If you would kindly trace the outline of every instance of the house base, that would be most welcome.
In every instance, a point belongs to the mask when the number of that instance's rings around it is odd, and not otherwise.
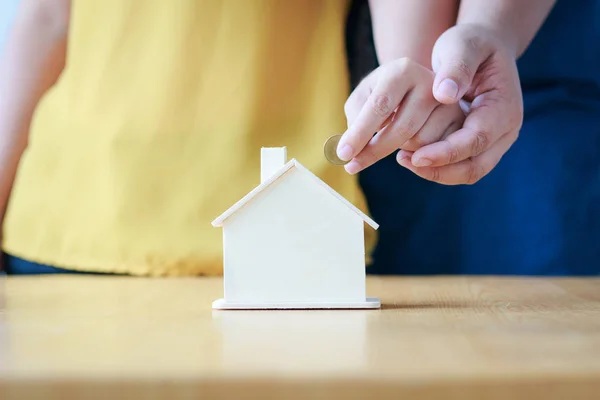
[[[236,309],[241,310],[259,310],[282,309],[377,309],[381,307],[380,299],[377,298],[367,297],[365,302],[341,303],[329,303],[325,302],[321,303],[308,302],[288,303],[236,303],[228,302],[224,299],[220,299],[213,302],[212,305],[213,309],[220,309],[224,310],[228,309],[232,310]]]

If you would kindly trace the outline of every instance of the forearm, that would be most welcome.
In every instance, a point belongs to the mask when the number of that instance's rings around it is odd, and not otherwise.
[[[29,128],[34,111],[43,94],[54,84],[63,68],[65,60],[66,42],[70,4],[70,0],[22,0],[0,62],[0,223],[2,222],[20,158],[26,146]]]
[[[477,24],[493,30],[517,58],[524,52],[543,23],[553,6],[556,0],[531,0],[527,1],[521,0],[461,0],[458,19],[458,24]]]
[[[407,57],[431,69],[431,55],[434,43],[443,32],[455,25],[458,11],[458,0],[369,0],[371,13],[375,46],[380,65],[398,58]]]

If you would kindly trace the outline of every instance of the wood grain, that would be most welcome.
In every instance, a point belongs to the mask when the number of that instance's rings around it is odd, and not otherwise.
[[[149,399],[244,398],[289,398],[348,399],[358,398],[447,399],[565,399],[597,399],[600,392],[600,279],[549,279],[484,277],[368,278],[367,292],[382,299],[381,310],[323,311],[212,311],[211,301],[222,296],[221,279],[148,279],[117,277],[55,276],[51,277],[10,277],[0,284],[0,399],[30,399],[121,398],[127,395]]]

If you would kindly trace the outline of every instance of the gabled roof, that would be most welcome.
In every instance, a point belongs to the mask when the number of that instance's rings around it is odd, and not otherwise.
[[[319,185],[325,189],[347,207],[358,215],[360,218],[374,229],[378,229],[379,225],[369,217],[347,200],[296,160],[292,159],[268,179],[255,188],[212,222],[213,227],[222,227],[225,220],[239,210],[246,204],[276,181],[282,177],[293,168],[295,168],[311,177],[315,183]]]

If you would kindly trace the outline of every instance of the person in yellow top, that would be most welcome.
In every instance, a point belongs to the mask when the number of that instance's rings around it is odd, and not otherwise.
[[[260,179],[260,147],[281,146],[353,203],[367,210],[356,176],[327,163],[322,154],[323,142],[329,135],[345,131],[344,104],[349,93],[344,36],[347,0],[258,0],[246,1],[224,0],[23,0],[0,63],[0,218],[3,222],[2,244],[8,273],[75,271],[157,276],[222,274],[221,232],[210,225],[210,221],[254,187]],[[409,55],[427,64],[434,40],[451,24],[456,1],[371,1],[378,54],[382,62]],[[395,23],[412,15],[409,26]],[[428,13],[434,3],[438,15]]]

